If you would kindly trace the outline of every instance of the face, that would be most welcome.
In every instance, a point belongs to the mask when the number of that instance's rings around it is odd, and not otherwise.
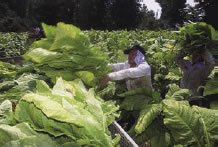
[[[192,56],[192,63],[194,64],[198,62],[201,62],[203,59],[201,54],[199,53],[193,53]]]
[[[135,58],[137,55],[137,49],[134,49],[130,51],[128,55],[128,63],[131,65],[137,64],[135,62]]]

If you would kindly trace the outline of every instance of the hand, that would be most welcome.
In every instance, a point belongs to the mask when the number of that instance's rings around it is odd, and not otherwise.
[[[107,75],[105,75],[100,81],[98,84],[98,87],[101,88],[105,86],[106,84],[107,86],[107,84],[110,80],[109,76]]]

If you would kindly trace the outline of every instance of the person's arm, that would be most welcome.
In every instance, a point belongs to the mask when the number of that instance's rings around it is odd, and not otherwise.
[[[204,54],[205,67],[204,74],[205,72],[206,76],[210,76],[209,75],[213,69],[215,65],[215,61],[211,53],[207,50],[206,50]]]
[[[115,72],[109,73],[108,76],[111,81],[124,80],[122,79],[132,78],[136,78],[148,75],[151,75],[151,70],[149,65],[145,62],[145,63],[139,65],[138,67],[125,69]]]
[[[111,63],[107,65],[112,66],[112,71],[118,71],[124,69],[126,63],[125,62],[123,63],[113,63],[111,65]]]
[[[123,62],[125,63],[115,63],[111,64],[111,63],[107,65],[110,66],[112,67],[112,71],[115,72],[119,71],[127,67],[127,65],[128,67],[127,62]],[[105,86],[105,84],[106,86],[108,82],[111,81],[110,76],[109,78],[109,74],[106,75],[102,78],[98,84],[98,88],[99,86],[100,88]]]
[[[174,58],[174,60],[179,67],[183,70],[187,69],[187,63],[186,65],[187,61],[183,59],[185,58],[184,57],[187,55],[185,53],[180,51]]]

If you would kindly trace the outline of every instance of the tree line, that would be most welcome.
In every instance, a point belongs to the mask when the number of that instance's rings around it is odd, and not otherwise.
[[[11,0],[3,0],[0,4],[0,31],[3,32],[15,31],[13,32],[23,31],[27,31],[39,26],[43,22],[47,24],[54,25],[58,22],[63,22],[73,24],[85,30],[93,29],[102,30],[112,30],[127,29],[127,30],[139,28],[140,29],[149,29],[153,30],[158,29],[164,29],[173,28],[182,25],[186,22],[191,21],[195,22],[198,21],[204,21],[212,25],[218,30],[218,0],[194,0],[199,2],[193,7],[186,4],[186,0],[155,0],[160,4],[162,11],[160,19],[155,18],[155,14],[153,11],[149,11],[146,6],[141,6],[138,0],[60,0],[21,0],[17,1]]]

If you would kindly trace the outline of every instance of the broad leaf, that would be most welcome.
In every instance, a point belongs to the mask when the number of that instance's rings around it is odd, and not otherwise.
[[[183,89],[179,87],[179,86],[175,84],[171,84],[170,86],[169,84],[169,88],[168,92],[165,97],[167,99],[184,100],[183,99],[191,95],[192,94],[190,90],[186,89]]]
[[[141,111],[139,117],[137,121],[137,123],[135,127],[135,131],[137,134],[141,134],[152,122],[160,113],[162,110],[162,105],[160,104],[151,104],[153,105],[148,105],[142,110]]]
[[[176,142],[179,143],[186,145],[194,145],[200,147],[204,147],[205,145],[204,139],[205,137],[204,131],[201,120],[200,119],[200,115],[199,115],[193,111],[192,111],[191,107],[180,102],[173,100],[164,100],[163,103],[163,112],[165,117],[164,118],[164,123],[170,130]]]
[[[28,147],[32,146],[36,147],[40,147],[44,146],[49,147],[58,147],[58,146],[48,135],[42,134],[36,132],[26,123],[22,123],[15,126],[4,125],[0,125],[0,146],[3,147]]]
[[[200,115],[202,119],[201,120],[203,124],[203,125],[205,128],[205,134],[207,134],[206,138],[207,140],[208,145],[212,144],[211,143],[212,141],[212,143],[216,140],[218,140],[218,116],[217,118],[218,114],[218,110],[214,110],[203,108],[197,106],[193,106],[193,110],[199,114]]]

